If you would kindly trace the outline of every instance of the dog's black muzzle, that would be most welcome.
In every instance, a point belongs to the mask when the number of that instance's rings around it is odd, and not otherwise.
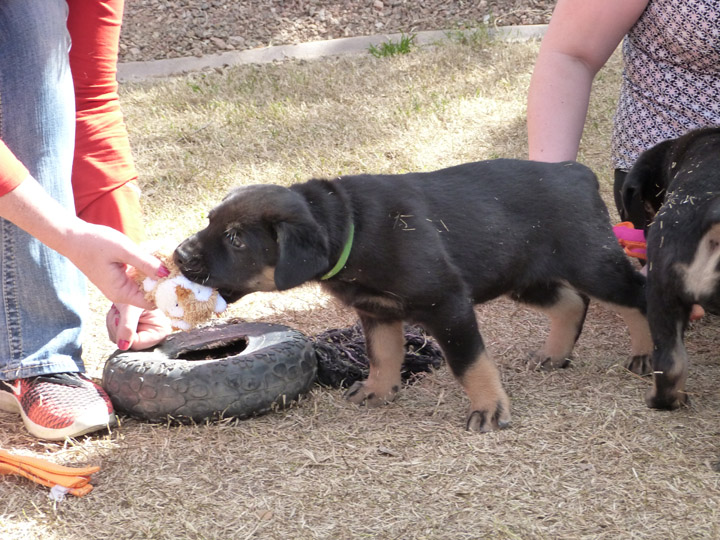
[[[205,267],[199,250],[198,241],[194,235],[183,241],[175,250],[173,254],[174,261],[184,276],[190,280],[197,283],[204,283],[208,278],[208,271]]]

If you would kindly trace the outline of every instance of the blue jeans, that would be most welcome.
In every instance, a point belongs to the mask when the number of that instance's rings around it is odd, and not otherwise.
[[[75,125],[74,92],[68,57],[70,40],[66,27],[68,8],[65,0],[0,0],[0,137],[29,170],[31,175],[56,199],[68,208],[73,208],[71,180]],[[0,380],[10,380],[48,373],[84,371],[81,356],[81,328],[88,305],[86,279],[68,260],[7,221],[0,219]]]

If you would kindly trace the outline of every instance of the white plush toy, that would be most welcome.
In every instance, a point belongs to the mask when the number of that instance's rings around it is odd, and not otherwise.
[[[136,275],[135,280],[142,286],[146,298],[153,303],[164,313],[168,316],[174,329],[181,330],[188,330],[208,320],[214,315],[222,313],[227,307],[227,303],[215,289],[192,282],[182,275],[171,257],[160,253],[154,253],[162,261],[170,272],[166,278],[152,278],[148,276]]]

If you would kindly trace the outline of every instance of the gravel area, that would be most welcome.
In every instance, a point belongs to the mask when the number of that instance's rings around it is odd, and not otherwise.
[[[556,0],[497,0],[463,1],[429,0],[424,1],[394,0],[329,1],[325,0],[127,0],[120,46],[120,62],[141,61],[202,55],[276,45],[372,34],[470,28],[482,23],[501,26],[547,23]]]

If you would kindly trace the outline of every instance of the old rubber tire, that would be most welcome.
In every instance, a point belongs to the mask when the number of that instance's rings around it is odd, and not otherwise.
[[[310,389],[316,377],[317,362],[312,342],[302,333],[285,326],[261,323],[231,321],[174,334],[154,349],[143,351],[117,351],[107,360],[103,374],[102,383],[117,410],[151,422],[163,421],[168,419],[182,422],[229,417],[247,418],[288,404]]]

